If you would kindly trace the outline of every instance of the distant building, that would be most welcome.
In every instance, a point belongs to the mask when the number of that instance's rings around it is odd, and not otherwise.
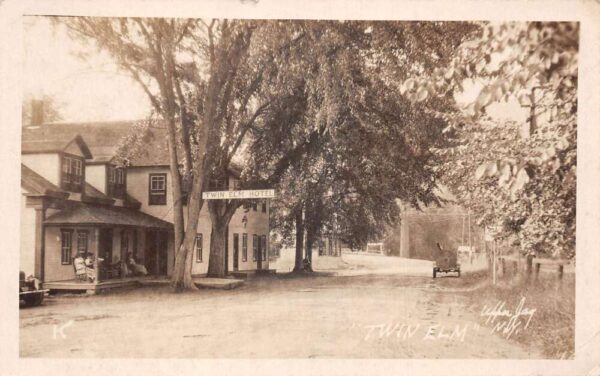
[[[146,152],[132,159],[126,168],[115,164],[115,155],[121,140],[132,131],[133,122],[113,122],[109,123],[54,123],[24,127],[22,133],[21,198],[21,269],[28,275],[33,275],[45,281],[74,280],[73,258],[79,252],[92,255],[107,265],[123,262],[130,251],[138,263],[143,264],[151,275],[166,276],[171,274],[174,260],[173,207],[165,129],[156,128],[148,130]],[[256,202],[251,207],[239,208],[232,218],[228,229],[226,262],[228,271],[256,271],[258,258],[262,257],[262,269],[268,269],[269,227],[269,203],[265,200]],[[193,274],[199,276],[207,274],[211,225],[206,203],[201,211],[194,254]],[[231,169],[227,182],[223,183],[222,189],[234,189],[240,172]],[[101,274],[100,278],[112,278],[111,273]]]
[[[482,232],[474,223],[464,208],[454,205],[448,205],[441,207],[426,207],[420,210],[404,208],[400,217],[400,222],[394,232],[399,233],[400,243],[398,254],[400,257],[430,260],[434,260],[437,249],[436,243],[440,243],[444,249],[458,250],[459,246],[469,246],[478,247],[482,241]]]

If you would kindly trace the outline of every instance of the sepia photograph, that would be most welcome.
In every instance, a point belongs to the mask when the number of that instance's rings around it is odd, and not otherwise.
[[[580,322],[576,288],[582,283],[597,297],[599,288],[581,280],[579,194],[578,127],[581,117],[580,43],[585,24],[575,19],[421,19],[317,17],[313,18],[95,15],[48,12],[22,15],[20,95],[21,124],[11,124],[21,142],[11,160],[20,178],[19,202],[17,248],[9,246],[19,268],[18,357],[22,361],[37,359],[201,359],[538,360],[573,361],[582,355],[575,341]],[[4,297],[7,306],[17,308],[13,297]],[[240,2],[239,7],[259,6],[258,2]]]

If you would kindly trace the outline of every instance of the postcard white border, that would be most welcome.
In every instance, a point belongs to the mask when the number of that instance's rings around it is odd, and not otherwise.
[[[2,236],[0,286],[2,305],[0,312],[0,375],[49,375],[136,374],[161,375],[186,374],[211,375],[236,373],[270,375],[314,374],[381,375],[403,374],[414,375],[577,375],[600,374],[600,356],[600,248],[598,242],[600,195],[597,188],[600,182],[600,73],[600,3],[596,1],[536,1],[519,1],[425,0],[421,1],[365,0],[192,0],[82,1],[72,0],[36,1],[0,0],[0,84],[0,114],[2,153],[0,196],[0,229]],[[578,147],[577,276],[576,360],[430,360],[410,359],[388,360],[353,359],[315,360],[293,359],[236,360],[154,359],[19,359],[18,312],[16,302],[19,232],[20,117],[21,95],[22,14],[37,15],[63,15],[264,18],[437,20],[556,20],[573,20],[581,22]]]

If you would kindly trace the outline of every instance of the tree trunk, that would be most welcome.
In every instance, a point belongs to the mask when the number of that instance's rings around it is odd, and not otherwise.
[[[209,264],[207,276],[209,277],[222,278],[226,277],[225,253],[227,250],[225,249],[227,225],[218,221],[213,220],[210,239],[210,247]]]
[[[301,208],[297,210],[295,222],[296,228],[296,234],[295,265],[293,271],[298,272],[302,271],[302,263],[304,232],[303,216],[303,212]]]
[[[203,175],[197,171],[192,182],[192,189],[189,195],[188,204],[188,217],[187,226],[184,239],[176,254],[174,268],[172,278],[172,286],[176,292],[185,289],[196,289],[192,276],[193,254],[199,219],[199,215],[204,202],[201,197],[201,193],[204,180]]]
[[[165,60],[169,60],[169,54],[174,54],[174,48],[171,43],[165,42],[162,52],[156,51],[154,55],[156,62],[157,72],[155,76],[162,98],[163,106],[161,113],[167,124],[167,139],[169,158],[169,164],[171,177],[172,195],[174,208],[173,212],[174,230],[174,249],[179,249],[182,243],[184,232],[183,209],[181,183],[181,179],[177,149],[176,105],[173,91],[174,87],[173,84],[172,73],[169,69],[165,69]]]
[[[212,227],[211,229],[210,246],[209,263],[207,277],[222,278],[226,276],[226,256],[225,252],[227,252],[226,245],[226,241],[228,226],[232,216],[240,204],[234,201],[228,202],[224,200],[211,200],[208,204]]]
[[[306,250],[306,258],[309,262],[309,271],[313,272],[312,265],[312,252],[315,239],[314,231],[310,228],[307,229],[306,244],[305,246]]]

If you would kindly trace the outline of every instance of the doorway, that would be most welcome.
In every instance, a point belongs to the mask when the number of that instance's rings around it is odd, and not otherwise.
[[[235,233],[233,235],[233,269],[234,271],[238,271],[239,267],[239,234]]]
[[[99,230],[98,249],[98,258],[104,259],[104,264],[107,265],[112,263],[113,253],[113,229],[109,228],[102,228]]]
[[[146,233],[146,244],[145,265],[150,275],[159,276],[167,275],[167,271],[168,267],[167,263],[168,253],[167,249],[168,245],[168,232],[152,230],[148,230]]]

